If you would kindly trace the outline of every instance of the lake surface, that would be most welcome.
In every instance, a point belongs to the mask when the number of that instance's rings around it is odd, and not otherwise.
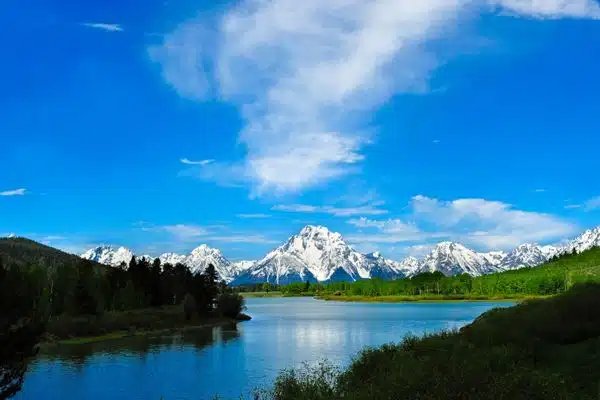
[[[197,331],[183,335],[163,337],[138,337],[93,344],[64,346],[40,355],[27,374],[23,390],[15,399],[45,399],[49,400],[86,399],[165,399],[210,399],[217,393],[223,398],[238,398],[255,387],[269,385],[281,369],[299,366],[304,362],[313,363],[326,359],[335,364],[344,365],[365,346],[377,346],[387,343],[397,343],[408,334],[422,334],[465,325],[490,308],[511,306],[511,302],[467,302],[388,304],[328,302],[305,298],[256,298],[247,300],[248,312],[254,320],[234,325]]]

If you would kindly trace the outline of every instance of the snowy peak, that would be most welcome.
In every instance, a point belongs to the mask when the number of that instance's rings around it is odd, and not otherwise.
[[[307,225],[298,234],[289,238],[287,242],[270,252],[236,280],[233,284],[241,284],[266,280],[277,283],[313,280],[319,281],[338,280],[347,280],[351,281],[373,277],[394,278],[399,277],[389,261],[378,255],[364,255],[354,250],[344,242],[341,234],[329,231],[326,227]]]
[[[428,254],[420,264],[419,268],[415,272],[417,273],[438,271],[447,276],[456,275],[466,273],[473,276],[477,276],[496,271],[495,267],[489,264],[488,260],[482,255],[458,243],[452,242],[442,242],[437,244],[430,254]]]
[[[548,251],[542,251],[541,247],[535,244],[523,244],[518,246],[508,254],[500,265],[501,270],[509,270],[522,268],[535,266],[543,263],[548,260]]]
[[[560,252],[563,253],[567,252],[572,253],[574,249],[578,253],[588,250],[594,247],[600,247],[600,227],[595,228],[587,230],[586,231],[563,247]]]
[[[184,263],[187,256],[178,254],[176,253],[164,253],[158,257],[163,265],[166,264],[170,264],[174,266],[175,265],[179,263]]]
[[[123,262],[127,264],[129,263],[134,255],[130,249],[123,247],[118,247],[118,248],[111,246],[104,245],[88,250],[79,257],[97,262],[102,264],[114,266],[118,266]]]

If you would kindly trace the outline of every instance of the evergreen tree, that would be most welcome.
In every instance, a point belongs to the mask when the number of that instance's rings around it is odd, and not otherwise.
[[[204,272],[205,280],[206,305],[208,310],[211,311],[215,308],[217,302],[217,298],[219,293],[217,285],[217,281],[218,277],[214,265],[209,264]]]
[[[73,315],[90,314],[94,315],[98,313],[98,304],[96,299],[91,292],[91,285],[93,277],[93,268],[91,264],[88,260],[83,260],[78,267],[78,277],[74,292],[72,308]]]

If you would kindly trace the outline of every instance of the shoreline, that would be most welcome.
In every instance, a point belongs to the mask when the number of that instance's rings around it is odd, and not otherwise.
[[[317,300],[329,301],[348,302],[381,303],[401,303],[448,302],[487,302],[492,301],[496,302],[507,301],[515,301],[519,302],[527,300],[548,298],[552,296],[520,295],[496,296],[479,296],[457,295],[423,295],[419,296],[401,295],[370,296],[354,295],[345,295],[323,294],[310,293],[300,294],[285,294],[281,292],[248,292],[240,294],[246,298],[286,298],[311,297]]]
[[[394,295],[388,296],[354,296],[318,295],[313,298],[320,300],[327,301],[350,302],[375,303],[435,303],[458,302],[503,302],[520,302],[528,300],[547,298],[551,296],[476,296],[472,297],[464,296],[446,296],[442,295],[424,296],[398,296]]]
[[[140,328],[125,330],[122,329],[104,333],[99,335],[93,335],[75,336],[67,338],[60,338],[46,332],[46,336],[40,344],[41,349],[58,346],[67,346],[83,344],[89,344],[134,337],[155,336],[179,334],[191,331],[219,327],[234,324],[236,325],[241,322],[246,321],[252,318],[246,314],[242,314],[237,318],[219,317],[213,318],[203,321],[196,321],[187,325],[175,326],[164,328]]]

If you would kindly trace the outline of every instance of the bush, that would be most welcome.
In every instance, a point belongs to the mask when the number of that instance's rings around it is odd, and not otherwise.
[[[232,318],[236,318],[241,312],[245,310],[244,299],[240,294],[234,293],[224,293],[219,296],[218,301],[218,309],[221,315]]]

